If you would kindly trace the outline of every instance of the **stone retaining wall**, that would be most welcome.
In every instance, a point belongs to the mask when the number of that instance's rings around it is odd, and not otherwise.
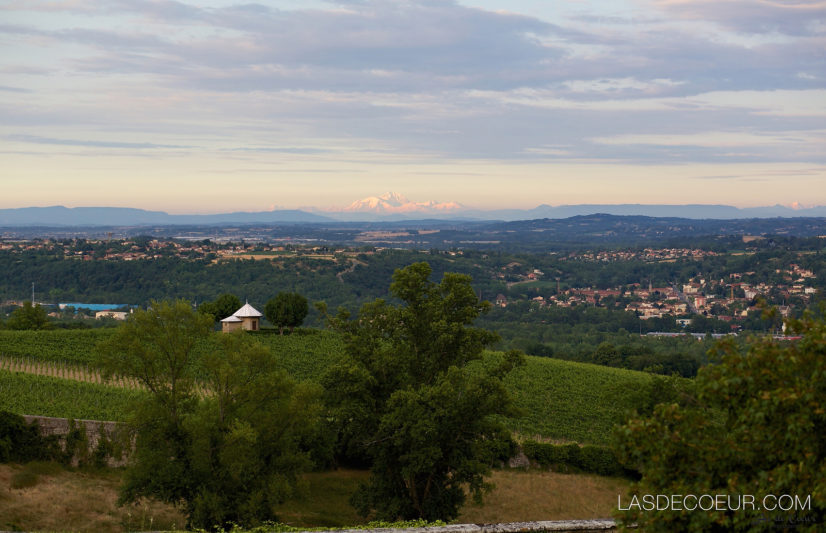
[[[105,435],[108,440],[115,440],[118,436],[118,431],[121,426],[119,423],[110,421],[82,420],[74,420],[75,427],[80,427],[84,428],[88,444],[88,452],[93,452],[97,447],[102,435]],[[44,436],[57,436],[62,438],[69,434],[70,428],[70,419],[29,415],[23,415],[24,420],[29,424],[36,422],[39,428],[40,434]],[[110,466],[123,466],[126,462],[125,458],[120,459],[112,458],[108,458],[107,463]]]
[[[118,422],[90,420],[81,420],[79,419],[74,421],[76,426],[81,426],[85,428],[90,447],[93,449],[97,446],[102,432],[106,434],[107,438],[113,438],[119,425]],[[68,434],[70,428],[69,419],[29,415],[22,415],[27,423],[37,422],[39,426],[41,435],[46,436],[64,436]]]
[[[608,519],[546,521],[505,523],[493,524],[461,524],[433,527],[407,528],[389,528],[330,530],[329,533],[529,533],[541,533],[546,532],[563,533],[570,532],[585,533],[594,532],[617,531],[617,526],[614,520]]]

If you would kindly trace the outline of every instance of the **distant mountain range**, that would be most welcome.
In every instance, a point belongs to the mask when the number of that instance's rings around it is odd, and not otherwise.
[[[469,208],[457,202],[412,202],[401,194],[391,192],[381,196],[364,198],[341,209],[276,210],[257,212],[237,212],[207,215],[174,215],[163,212],[129,208],[105,207],[85,207],[69,208],[61,206],[0,209],[0,226],[125,226],[182,225],[282,224],[333,223],[339,221],[360,221],[365,222],[437,219],[442,220],[494,220],[506,221],[548,219],[563,219],[576,216],[599,214],[722,220],[758,218],[826,217],[826,206],[797,209],[778,205],[765,207],[739,208],[733,206],[696,204],[686,205],[600,204],[563,205],[555,206],[543,204],[531,209],[482,210]]]
[[[399,193],[390,192],[378,197],[368,197],[354,202],[338,213],[356,214],[393,215],[415,215],[421,218],[421,215],[448,214],[459,213],[467,208],[456,202],[439,202],[435,201],[421,202],[412,202]]]
[[[759,218],[826,217],[826,206],[795,209],[780,205],[749,208],[741,208],[725,205],[694,204],[674,205],[640,204],[585,204],[552,206],[544,204],[529,210],[502,210],[486,211],[487,218],[507,221],[540,219],[544,218],[558,219],[595,214],[604,214],[624,216],[666,217],[696,219],[717,219],[721,220]]]
[[[277,210],[262,212],[238,212],[209,215],[173,215],[159,211],[149,211],[140,209],[111,207],[85,207],[69,208],[61,206],[33,207],[14,209],[0,209],[0,226],[134,226],[157,225],[202,225],[296,223],[333,222],[332,218],[299,210]]]
[[[430,201],[426,202],[412,202],[399,193],[389,192],[381,196],[365,198],[354,202],[344,209],[324,211],[313,209],[312,212],[339,220],[360,221],[405,220],[422,219],[497,220],[509,221],[543,219],[561,219],[577,216],[600,214],[699,219],[727,219],[793,217],[826,217],[826,206],[807,208],[792,208],[779,205],[753,208],[741,208],[725,205],[694,204],[682,205],[608,204],[587,204],[554,206],[543,204],[531,209],[506,209],[482,210],[469,208],[455,201],[447,202]]]

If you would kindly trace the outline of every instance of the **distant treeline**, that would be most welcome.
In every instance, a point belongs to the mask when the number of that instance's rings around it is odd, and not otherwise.
[[[446,271],[468,274],[473,277],[473,287],[481,298],[492,301],[502,294],[510,301],[507,310],[485,316],[486,326],[495,327],[505,339],[546,344],[559,338],[561,332],[545,325],[564,324],[578,327],[577,334],[599,332],[679,331],[672,317],[642,321],[628,313],[611,310],[615,301],[602,300],[596,309],[534,311],[527,301],[537,296],[546,297],[574,288],[591,287],[601,289],[638,285],[660,287],[683,283],[696,276],[715,281],[719,296],[726,296],[731,274],[737,274],[737,281],[753,283],[789,283],[782,270],[794,263],[817,274],[805,283],[826,293],[826,239],[789,239],[740,243],[736,252],[709,256],[701,259],[681,258],[670,261],[621,260],[613,261],[586,260],[576,253],[514,253],[468,250],[441,251],[382,250],[353,256],[337,255],[334,260],[297,256],[275,256],[270,260],[235,259],[218,261],[172,256],[149,260],[77,260],[43,250],[0,251],[0,301],[29,299],[34,282],[37,302],[81,301],[86,302],[120,302],[144,306],[152,299],[183,298],[200,304],[230,292],[260,309],[277,292],[298,292],[312,302],[325,301],[331,310],[343,305],[354,312],[362,303],[379,297],[388,298],[387,281],[396,269],[427,259],[437,279]],[[702,332],[723,332],[728,324],[698,316],[690,329]],[[796,315],[813,302],[794,301],[779,293],[765,295],[770,304],[793,304]],[[760,331],[767,329],[755,316],[744,327]],[[307,325],[322,325],[319,316],[311,309]],[[104,255],[106,243],[96,245]],[[535,282],[526,280],[537,271]]]

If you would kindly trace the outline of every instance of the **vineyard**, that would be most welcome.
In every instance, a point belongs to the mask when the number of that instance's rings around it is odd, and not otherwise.
[[[17,413],[68,418],[104,420],[124,420],[128,413],[128,405],[145,393],[134,389],[116,387],[46,376],[0,370],[0,409]]]
[[[82,330],[18,331],[0,330],[0,357],[11,358],[30,358],[45,361],[53,361],[85,366],[89,366],[93,360],[95,347],[97,343],[110,337],[116,331],[111,328],[100,328],[102,329]]]
[[[309,380],[317,380],[329,366],[336,363],[342,356],[344,347],[340,335],[328,330],[298,329],[291,335],[278,335],[265,331],[255,334],[256,340],[269,347],[286,371],[295,379],[300,381]]]
[[[0,331],[0,408],[23,414],[114,420],[122,419],[126,402],[139,393],[136,383],[120,380],[103,384],[100,375],[91,369],[96,344],[111,335],[112,330],[82,330],[78,331]],[[526,365],[517,369],[505,380],[523,414],[521,418],[508,421],[510,428],[522,436],[600,444],[607,443],[613,425],[621,421],[625,413],[634,407],[636,399],[651,381],[651,376],[645,373],[539,357],[526,356]],[[266,331],[254,334],[257,340],[271,349],[286,371],[298,380],[316,380],[343,355],[343,342],[338,334],[325,330],[299,329],[294,334],[282,336]],[[497,352],[487,352],[482,364],[491,363],[498,357]]]
[[[95,348],[98,343],[109,338],[116,330],[109,328],[89,330],[16,331],[0,330],[0,359],[25,361],[32,365],[41,362],[61,363],[70,367],[92,367],[95,356]],[[257,341],[269,347],[292,376],[299,380],[313,379],[320,375],[326,367],[338,360],[342,353],[343,347],[339,336],[331,331],[304,329],[297,329],[293,335],[278,335],[266,330],[254,334]],[[209,346],[208,340],[202,348],[208,350]]]
[[[650,374],[621,369],[532,356],[527,356],[526,365],[513,371],[504,381],[514,396],[517,405],[523,410],[524,416],[510,423],[511,429],[526,437],[534,436],[585,443],[605,444],[609,442],[613,425],[621,422],[625,414],[634,408],[640,393],[648,387],[652,379]]]
[[[107,385],[120,388],[142,388],[136,380],[127,378],[117,377],[107,380],[97,371],[84,366],[68,364],[64,362],[28,357],[24,358],[18,357],[0,357],[0,370],[46,376]]]

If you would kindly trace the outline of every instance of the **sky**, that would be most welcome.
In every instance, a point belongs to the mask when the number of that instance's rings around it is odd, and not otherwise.
[[[0,0],[0,208],[55,205],[133,207],[179,213],[207,213],[307,207],[342,207],[360,198],[396,191],[415,201],[455,201],[474,208],[513,208],[588,203],[775,205],[826,205],[826,1],[786,0],[287,0],[256,3],[221,0]]]

